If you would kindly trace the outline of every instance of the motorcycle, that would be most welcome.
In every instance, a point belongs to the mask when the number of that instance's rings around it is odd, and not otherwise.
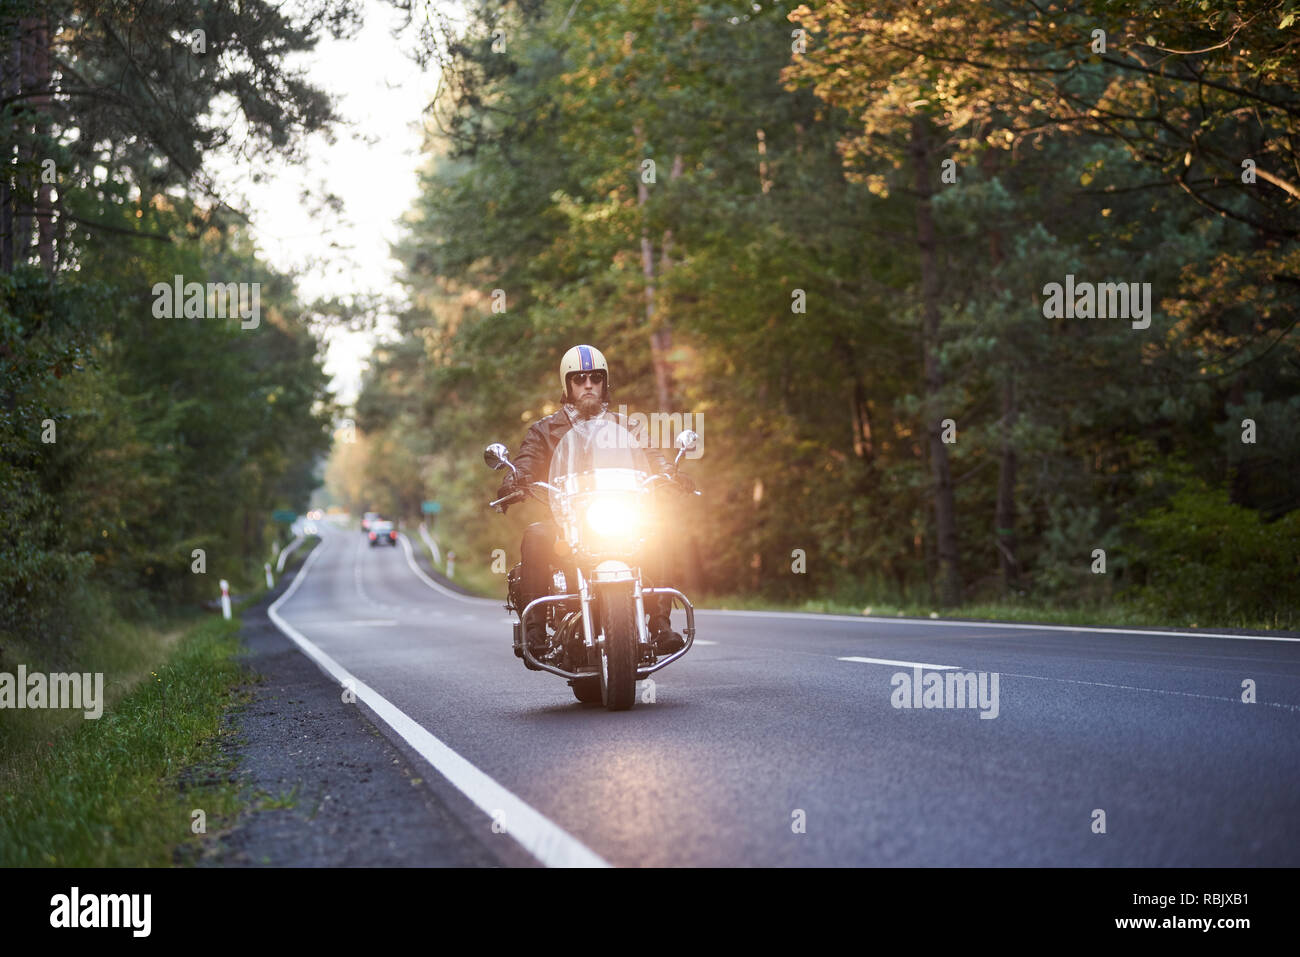
[[[499,512],[531,495],[548,502],[558,530],[556,556],[573,574],[572,582],[561,568],[552,572],[550,593],[521,605],[521,564],[514,565],[507,577],[507,611],[515,612],[514,651],[529,669],[545,671],[566,678],[579,702],[604,705],[609,710],[627,710],[635,704],[637,683],[682,657],[692,647],[695,631],[693,604],[676,588],[643,585],[640,563],[653,518],[653,490],[674,480],[668,473],[648,474],[648,460],[635,437],[619,423],[608,419],[580,420],[558,443],[552,455],[548,481],[534,481],[488,504]],[[666,596],[685,610],[684,646],[661,655],[654,646],[647,622],[646,596]],[[493,470],[508,468],[517,476],[506,446],[496,442],[484,449],[484,462]],[[676,437],[677,456],[670,467],[674,475],[682,455],[697,448],[698,434],[686,429]],[[538,655],[524,639],[535,620],[544,623],[547,642]]]

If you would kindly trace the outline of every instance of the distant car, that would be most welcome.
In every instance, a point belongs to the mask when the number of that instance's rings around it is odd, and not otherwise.
[[[398,534],[391,521],[381,521],[373,522],[368,531],[369,540],[371,547],[382,544],[389,544],[396,547]]]
[[[361,527],[364,532],[369,532],[372,523],[380,519],[379,513],[375,512],[366,512],[362,518]]]

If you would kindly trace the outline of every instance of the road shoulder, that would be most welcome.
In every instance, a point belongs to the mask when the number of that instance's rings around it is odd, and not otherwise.
[[[228,756],[238,762],[240,781],[251,803],[227,831],[212,836],[199,863],[205,866],[445,866],[460,867],[497,866],[500,861],[474,836],[423,779],[425,772],[399,752],[355,704],[345,703],[342,692],[270,622],[265,611],[291,581],[287,574],[273,591],[242,614],[243,661],[258,677],[243,689],[250,699],[244,707],[225,716],[224,723],[234,730]]]

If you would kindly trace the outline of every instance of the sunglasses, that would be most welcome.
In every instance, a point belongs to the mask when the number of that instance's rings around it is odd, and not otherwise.
[[[578,372],[569,374],[569,381],[584,384],[589,380],[596,385],[602,385],[605,381],[606,374],[602,371],[594,372]]]

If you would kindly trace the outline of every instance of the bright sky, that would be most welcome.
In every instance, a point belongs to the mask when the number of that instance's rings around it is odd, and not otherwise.
[[[365,26],[356,37],[339,42],[325,37],[311,56],[290,62],[306,67],[311,81],[337,98],[336,108],[344,120],[332,145],[319,136],[308,142],[308,160],[300,168],[277,162],[270,177],[253,184],[247,171],[230,162],[212,162],[208,168],[221,191],[250,215],[259,251],[275,268],[299,272],[299,296],[306,302],[320,296],[392,295],[398,264],[389,257],[389,246],[401,235],[398,222],[417,196],[416,170],[420,162],[421,114],[436,89],[436,66],[424,74],[404,52],[414,45],[414,25],[397,39],[391,33],[403,22],[400,14],[382,0],[364,0]],[[326,370],[343,405],[356,400],[363,363],[373,344],[375,335],[333,328],[329,332]],[[342,214],[313,218],[300,199],[303,187],[335,193],[342,201]]]

